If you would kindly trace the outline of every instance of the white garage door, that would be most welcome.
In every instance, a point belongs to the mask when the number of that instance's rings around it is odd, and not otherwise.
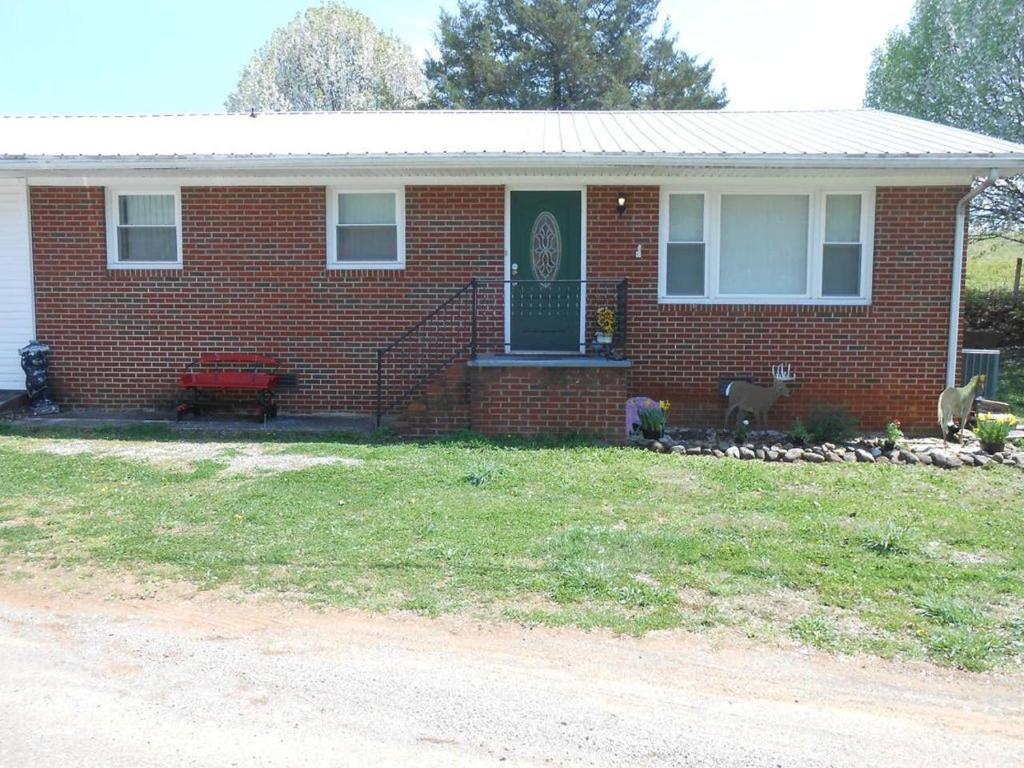
[[[30,341],[34,334],[32,283],[27,192],[24,180],[0,179],[0,389],[24,389],[24,380],[17,349]]]

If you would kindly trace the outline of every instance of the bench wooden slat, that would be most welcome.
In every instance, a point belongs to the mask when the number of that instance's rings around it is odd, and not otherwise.
[[[279,376],[261,372],[221,370],[223,371],[201,371],[182,374],[179,380],[180,385],[184,388],[231,389],[248,389],[263,390],[272,389],[278,384]]]
[[[273,367],[279,366],[280,361],[275,357],[257,354],[235,353],[208,353],[200,355],[193,365],[210,366],[228,364],[241,364],[241,363]]]

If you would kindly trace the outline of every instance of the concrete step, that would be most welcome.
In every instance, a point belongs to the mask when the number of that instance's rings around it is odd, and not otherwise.
[[[28,403],[25,391],[13,390],[0,390],[0,412],[17,410]]]

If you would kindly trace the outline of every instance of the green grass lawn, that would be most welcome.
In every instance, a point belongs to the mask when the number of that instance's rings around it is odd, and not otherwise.
[[[683,457],[581,444],[498,444],[469,437],[425,444],[300,437],[245,444],[151,430],[101,433],[31,433],[9,428],[0,431],[0,576],[30,565],[121,569],[148,578],[186,579],[205,587],[228,586],[307,600],[313,604],[437,614],[460,611],[477,617],[642,633],[654,629],[732,627],[760,639],[788,637],[829,650],[919,658],[974,670],[1017,666],[1024,655],[1024,472],[1006,468],[951,472],[922,467],[770,464]],[[290,471],[248,471],[253,451],[270,461],[307,465]]]
[[[969,243],[966,279],[967,290],[1010,290],[1013,286],[1016,258],[1024,255],[1024,244],[997,238],[973,240]]]

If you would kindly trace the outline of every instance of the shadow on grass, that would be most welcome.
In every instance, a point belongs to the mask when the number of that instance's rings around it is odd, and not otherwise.
[[[315,443],[352,444],[375,446],[393,444],[429,446],[434,445],[460,446],[467,448],[500,448],[530,450],[611,447],[609,443],[584,434],[574,434],[528,437],[487,437],[469,430],[433,437],[405,437],[385,428],[366,432],[341,430],[333,431],[320,428],[279,430],[263,430],[259,425],[203,428],[191,425],[186,429],[177,428],[173,423],[141,423],[35,424],[24,422],[0,423],[0,436],[25,437],[44,439],[92,439],[149,442],[222,442],[226,443],[245,442],[277,444]]]

